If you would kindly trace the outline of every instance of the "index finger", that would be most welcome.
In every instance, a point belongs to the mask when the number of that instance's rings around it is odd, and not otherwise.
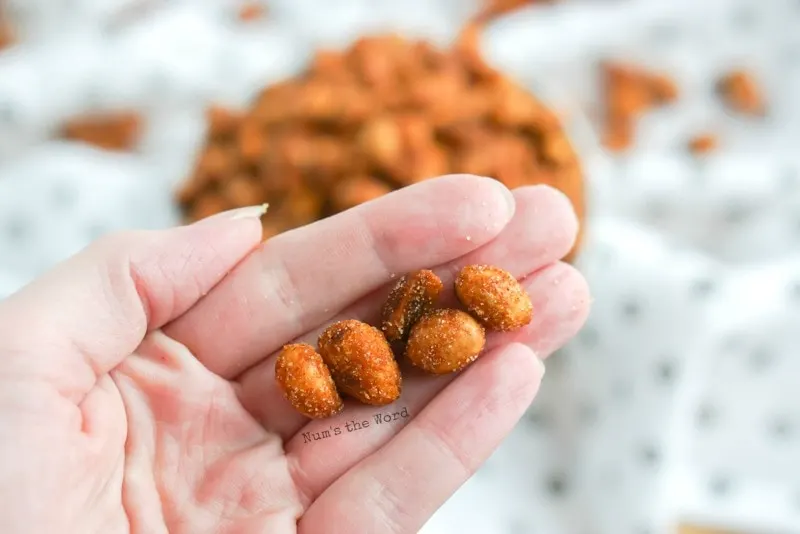
[[[233,378],[288,342],[333,317],[347,305],[408,271],[441,264],[468,253],[497,237],[514,213],[514,198],[506,187],[493,179],[464,175],[439,178],[408,187],[343,213],[273,238],[265,243],[188,313],[165,328],[167,334],[187,346],[209,370],[226,378]]]

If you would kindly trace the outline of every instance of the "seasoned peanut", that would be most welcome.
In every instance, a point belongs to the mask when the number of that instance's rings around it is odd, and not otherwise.
[[[75,117],[67,121],[62,128],[61,137],[72,140],[83,142],[109,151],[127,151],[132,149],[138,141],[141,133],[143,120],[139,114],[132,112],[117,112]]]
[[[456,295],[461,302],[488,330],[499,331],[507,331],[519,328],[531,322],[533,311],[530,298],[516,279],[508,272],[497,267],[485,265],[471,265],[463,268],[456,279],[455,286]]]
[[[223,141],[230,139],[235,135],[245,115],[242,112],[219,106],[211,106],[206,112],[206,120],[208,124],[208,138]]]
[[[604,90],[604,109],[602,141],[605,147],[614,152],[620,152],[630,147],[634,139],[635,121],[643,114],[652,108],[665,105],[675,101],[679,95],[679,89],[673,79],[661,73],[652,73],[636,66],[611,62],[606,62],[601,65],[601,77]]]
[[[275,366],[275,373],[276,381],[286,398],[294,408],[307,417],[316,419],[330,417],[340,412],[343,408],[343,403],[328,369],[325,365],[320,354],[316,352],[312,346],[305,344],[291,344],[284,347],[278,356]]]
[[[766,104],[760,88],[756,82],[752,75],[742,70],[735,70],[723,76],[717,83],[717,90],[726,106],[732,110],[745,114],[760,116],[764,115],[766,111]]]
[[[243,22],[249,22],[263,18],[266,13],[266,7],[260,3],[250,1],[252,2],[246,2],[239,7],[238,16],[239,20]]]
[[[357,320],[344,320],[331,325],[319,337],[319,351],[332,376],[339,391],[369,405],[386,405],[399,398],[401,391],[401,377],[399,368],[388,342],[379,329]]]
[[[712,134],[699,134],[689,140],[688,147],[690,152],[695,155],[699,155],[706,154],[715,150],[718,145],[718,138]]]
[[[485,344],[485,330],[470,314],[454,309],[439,309],[422,316],[411,329],[406,347],[406,356],[413,365],[429,373],[436,374],[444,374],[461,370],[477,359]]]
[[[382,329],[388,340],[393,341],[399,341],[406,338],[410,329],[424,313],[433,308],[443,287],[442,282],[436,274],[429,270],[420,270],[409,273],[401,278],[395,285],[389,294],[387,301],[382,311]]]

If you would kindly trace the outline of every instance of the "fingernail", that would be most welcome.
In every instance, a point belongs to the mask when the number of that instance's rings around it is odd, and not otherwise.
[[[499,181],[495,180],[500,188],[501,188],[506,202],[509,214],[512,215],[515,213],[516,205],[515,197],[510,189],[509,189]]]
[[[529,357],[533,358],[533,364],[537,369],[540,379],[544,376],[546,368],[543,359],[539,357],[537,353],[528,345],[523,343],[517,342],[513,342],[507,347],[521,351],[526,352]]]
[[[260,205],[250,206],[236,209],[225,212],[225,216],[232,220],[245,219],[258,219],[268,212],[268,204],[265,203]]]

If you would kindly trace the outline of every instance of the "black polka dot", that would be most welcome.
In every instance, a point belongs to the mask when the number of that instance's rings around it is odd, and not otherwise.
[[[682,37],[681,26],[672,21],[662,21],[652,27],[648,35],[649,39],[654,45],[661,46],[673,45]]]
[[[83,97],[84,106],[89,110],[103,110],[106,106],[107,99],[106,86],[99,84],[92,84],[87,87]]]
[[[796,43],[791,43],[785,46],[784,46],[780,53],[781,60],[786,66],[790,68],[797,67],[800,63],[800,46]]]
[[[617,176],[617,180],[623,180],[628,178],[630,174],[630,158],[623,154],[618,154],[614,161],[615,169]]]
[[[692,296],[698,299],[702,299],[710,296],[714,291],[716,287],[715,282],[711,278],[705,277],[704,278],[700,278],[693,281],[690,287],[690,291]]]
[[[791,193],[797,190],[800,185],[800,177],[796,168],[791,167],[783,170],[779,179],[779,187],[782,193]]]
[[[799,303],[800,303],[800,281],[797,281],[790,284],[789,291],[789,295],[791,299]]]
[[[85,233],[86,237],[89,241],[93,241],[108,233],[108,230],[104,224],[100,223],[92,223],[86,227]]]
[[[218,57],[216,63],[216,69],[220,77],[224,79],[231,78],[235,78],[240,71],[241,73],[241,67],[236,61],[232,61],[231,54],[224,49]]]
[[[715,475],[709,480],[708,487],[710,493],[716,497],[724,497],[730,494],[732,490],[732,482],[730,478],[724,475]]]
[[[72,207],[76,202],[78,195],[77,191],[67,183],[59,182],[61,183],[56,183],[51,191],[51,202],[54,209],[59,210],[66,210]]]
[[[731,334],[726,336],[723,340],[721,344],[721,352],[731,353],[740,350],[745,343],[746,340],[744,338],[741,334]]]
[[[712,427],[719,417],[718,411],[714,406],[709,403],[703,403],[698,408],[696,414],[696,419],[698,426],[705,428]]]
[[[538,429],[545,429],[550,427],[552,423],[552,417],[548,409],[542,406],[533,405],[525,412],[524,421],[531,427]]]
[[[6,236],[9,241],[16,243],[24,242],[30,236],[30,228],[22,218],[11,218],[6,222],[4,230]]]
[[[595,247],[594,255],[594,259],[596,263],[599,267],[607,267],[611,265],[614,261],[616,256],[614,252],[610,247],[601,245]]]
[[[728,224],[734,225],[744,223],[751,214],[751,210],[739,203],[731,203],[724,207],[723,216],[723,220]]]
[[[751,370],[758,372],[767,369],[773,364],[774,358],[774,354],[767,347],[761,346],[757,346],[752,350],[748,356],[748,363]]]
[[[149,91],[151,94],[163,96],[169,92],[171,88],[170,78],[165,73],[156,71],[151,74],[147,83]]]
[[[616,400],[621,401],[626,401],[630,399],[632,395],[633,391],[633,385],[629,381],[622,379],[618,379],[611,383],[610,389],[611,397]]]
[[[579,422],[585,425],[591,425],[597,420],[599,411],[597,404],[590,401],[584,401],[578,405],[578,418]]]
[[[792,423],[788,418],[782,417],[777,417],[770,421],[768,425],[768,431],[772,437],[779,441],[789,440],[793,437],[795,429]]]
[[[703,186],[709,182],[709,177],[707,171],[709,166],[707,158],[694,156],[687,154],[688,161],[693,171],[693,185],[698,186]]]
[[[565,367],[568,367],[570,361],[573,357],[573,353],[570,346],[560,348],[554,353],[552,357],[547,359],[547,372],[549,376],[564,371]]]
[[[642,463],[647,466],[650,467],[657,465],[660,461],[661,457],[659,450],[652,444],[649,444],[642,447],[639,453]]]
[[[658,223],[665,221],[668,217],[669,211],[668,203],[664,199],[659,198],[655,199],[650,199],[645,206],[645,212],[647,217],[651,222]]]
[[[489,477],[492,471],[494,471],[494,466],[489,464],[490,463],[486,462],[475,472],[475,476],[479,478],[485,478]]]
[[[0,102],[0,123],[6,125],[10,125],[16,123],[16,115],[13,108],[11,104],[7,102]]]
[[[621,307],[623,316],[628,319],[633,320],[638,319],[642,312],[642,304],[638,301],[634,299],[628,299],[623,301]]]
[[[530,525],[526,519],[520,518],[514,518],[510,523],[507,532],[510,534],[532,534],[533,532]]]
[[[732,26],[735,30],[745,32],[750,31],[757,27],[759,23],[759,18],[756,10],[749,6],[743,6],[733,12],[731,22]]]
[[[562,497],[568,492],[568,483],[566,475],[563,473],[553,473],[545,479],[545,489],[548,494],[554,497]]]
[[[585,348],[591,349],[597,346],[599,338],[598,330],[592,326],[587,324],[580,331],[577,336],[578,342]]]
[[[669,385],[675,382],[677,371],[677,365],[675,361],[671,359],[664,359],[656,365],[656,378],[658,382]]]

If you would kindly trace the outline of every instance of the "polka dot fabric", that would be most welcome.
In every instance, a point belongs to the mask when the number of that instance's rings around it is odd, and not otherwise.
[[[587,240],[579,265],[593,286],[595,302],[587,325],[574,341],[551,359],[539,398],[497,453],[425,526],[422,533],[672,534],[682,523],[749,533],[800,533],[800,368],[798,326],[800,322],[800,136],[800,4],[793,0],[628,0],[617,2],[567,0],[564,4],[520,12],[499,22],[486,33],[483,45],[492,61],[570,114],[570,127],[585,161],[592,200]],[[189,169],[203,137],[202,109],[207,101],[242,104],[264,85],[299,71],[313,46],[345,44],[364,31],[389,28],[446,42],[476,3],[456,0],[392,2],[285,0],[270,2],[270,17],[237,28],[234,2],[143,0],[66,1],[10,0],[8,4],[26,43],[0,53],[0,298],[101,234],[120,229],[164,227],[178,222],[170,191]],[[674,74],[683,92],[679,102],[642,118],[633,151],[611,158],[595,142],[595,60],[604,57],[630,59]],[[145,134],[132,154],[108,154],[87,147],[47,140],[63,118],[89,109],[139,108],[148,120]],[[739,65],[753,72],[766,91],[769,110],[764,120],[749,119],[726,112],[713,93],[713,81],[725,70]],[[701,159],[686,154],[685,142],[704,130],[720,135],[721,149]]]

